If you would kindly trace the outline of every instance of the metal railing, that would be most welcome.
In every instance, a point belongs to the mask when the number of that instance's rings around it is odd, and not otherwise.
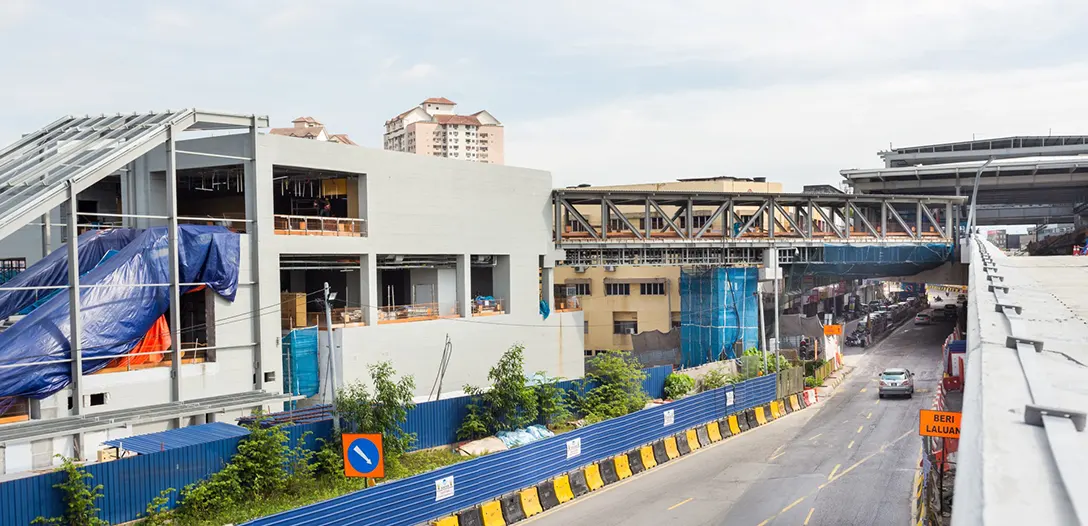
[[[494,298],[484,299],[476,298],[472,304],[472,316],[483,316],[503,314],[505,313],[504,307],[505,301],[501,298]]]
[[[283,235],[308,235],[331,236],[363,237],[367,235],[366,221],[364,219],[331,217],[302,216],[275,214],[274,219],[275,233]]]
[[[378,324],[431,320],[448,317],[458,317],[458,307],[454,305],[448,309],[448,312],[442,312],[439,302],[421,303],[400,305],[384,306],[378,308]]]

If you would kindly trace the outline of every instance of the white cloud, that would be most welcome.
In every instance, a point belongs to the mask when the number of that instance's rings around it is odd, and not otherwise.
[[[788,84],[758,88],[691,91],[620,99],[599,107],[562,113],[540,120],[507,123],[507,164],[552,170],[556,185],[630,183],[716,175],[765,176],[798,191],[803,184],[840,182],[839,169],[878,166],[877,150],[886,149],[891,140],[899,145],[970,139],[973,133],[989,136],[1083,132],[1083,116],[1088,110],[1088,101],[1081,95],[1088,90],[1088,63],[1045,69],[995,72],[923,72],[886,76],[840,79],[808,84]]]
[[[423,63],[418,63],[400,72],[399,76],[403,79],[408,80],[418,80],[433,77],[438,71],[437,67],[431,64]]]
[[[19,23],[28,18],[32,10],[32,6],[29,0],[4,0],[0,2],[0,30],[10,26],[14,26]]]

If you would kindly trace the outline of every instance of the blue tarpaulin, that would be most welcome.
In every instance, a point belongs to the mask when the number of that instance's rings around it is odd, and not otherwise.
[[[319,392],[318,358],[318,326],[291,330],[283,341],[284,392],[310,397]]]
[[[683,367],[692,367],[720,359],[735,358],[734,344],[740,342],[743,349],[759,346],[759,302],[756,294],[758,281],[758,268],[717,268],[707,270],[682,270],[680,282],[681,308],[681,354]]]
[[[89,272],[80,280],[83,285],[102,285],[80,289],[82,329],[83,373],[89,374],[105,367],[111,358],[127,354],[141,340],[156,320],[166,312],[169,305],[169,287],[129,287],[120,285],[145,284],[170,284],[167,227],[155,227],[144,231],[116,254]],[[202,283],[232,302],[237,291],[240,250],[239,236],[222,227],[181,225],[178,232],[180,277],[182,283]],[[0,363],[7,364],[57,361],[70,358],[69,300],[67,293],[56,296],[0,335]],[[43,399],[70,384],[70,365],[66,363],[49,363],[25,367],[0,369],[0,396],[22,396]],[[183,293],[192,287],[182,287]]]
[[[0,320],[7,318],[40,300],[55,293],[60,289],[24,290],[4,290],[9,288],[63,286],[68,285],[68,272],[67,247],[62,246],[44,258],[0,286]],[[85,274],[100,263],[104,256],[111,250],[119,250],[130,243],[138,235],[138,231],[131,229],[111,229],[107,230],[91,230],[79,236],[77,242],[80,275]]]

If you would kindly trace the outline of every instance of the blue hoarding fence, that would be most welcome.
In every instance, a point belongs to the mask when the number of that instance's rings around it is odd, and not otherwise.
[[[113,524],[135,521],[145,510],[147,505],[166,488],[178,490],[170,494],[170,508],[176,504],[180,490],[187,485],[206,478],[220,470],[236,452],[242,437],[232,437],[146,455],[140,455],[86,466],[86,471],[93,476],[92,484],[102,484],[104,497],[94,503],[100,508],[99,517]],[[37,517],[60,517],[66,509],[60,491],[52,487],[66,478],[63,473],[52,472],[46,474],[7,481],[0,484],[0,525],[27,525]],[[317,438],[327,438],[331,433],[331,421],[286,426],[289,447],[295,447],[305,435],[303,445],[312,450],[317,449]]]
[[[415,476],[395,481],[247,523],[256,526],[319,525],[364,525],[386,526],[413,525],[461,510],[600,460],[608,458],[700,424],[774,400],[776,378],[772,374],[699,394],[671,403],[647,409],[513,449],[485,456]],[[444,479],[453,483],[453,495],[437,495],[436,482]],[[568,458],[567,440],[580,439],[581,453]],[[672,413],[671,423],[665,417],[666,410]]]

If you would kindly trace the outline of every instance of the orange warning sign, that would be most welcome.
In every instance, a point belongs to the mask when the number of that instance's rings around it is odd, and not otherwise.
[[[824,325],[824,336],[838,335],[842,335],[843,331],[842,325]]]
[[[961,412],[953,412],[929,410],[920,410],[919,435],[926,436],[958,439],[960,432]]]
[[[384,463],[381,434],[355,434],[343,433],[342,438],[345,476],[351,477],[384,478]]]

